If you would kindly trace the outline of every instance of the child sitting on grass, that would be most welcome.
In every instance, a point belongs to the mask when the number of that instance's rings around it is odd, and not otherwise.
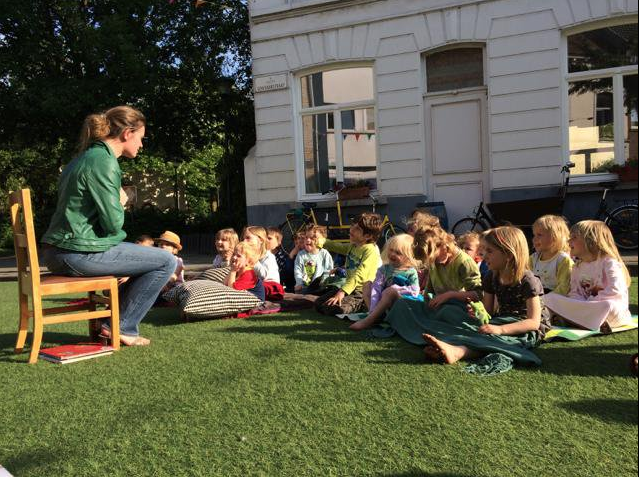
[[[436,295],[429,302],[429,307],[437,307],[452,299],[464,301],[470,300],[475,301],[481,299],[481,279],[478,267],[474,259],[458,248],[452,235],[445,231],[440,227],[422,226],[416,231],[413,246],[414,256],[426,266],[429,278],[426,291]]]
[[[566,296],[570,290],[570,279],[573,262],[568,253],[569,230],[565,218],[554,215],[546,215],[537,219],[532,225],[533,235],[532,241],[535,251],[530,257],[529,266],[535,275],[539,277],[546,293],[554,292]]]
[[[362,286],[365,282],[373,281],[381,260],[376,241],[381,233],[382,225],[382,219],[378,214],[370,213],[362,213],[350,228],[349,233],[350,244],[344,244],[326,239],[322,245],[329,251],[338,253],[346,256],[345,266],[346,270],[346,278],[344,284],[339,287],[332,287],[315,301],[316,310],[323,314],[330,315],[355,313],[361,311],[364,307],[362,292]]]
[[[329,252],[325,249],[318,247],[318,243],[325,242],[325,234],[321,232],[322,226],[310,226],[306,231],[304,249],[299,252],[295,260],[294,268],[295,286],[295,293],[311,293],[320,289],[322,280],[333,269],[333,260]]]
[[[171,276],[168,283],[164,286],[163,293],[174,287],[185,282],[184,275],[184,264],[182,258],[176,256],[182,249],[181,242],[179,236],[173,232],[169,231],[165,231],[159,238],[155,239],[155,242],[157,247],[168,251],[177,257],[177,262],[176,269]]]
[[[569,296],[564,296],[557,293],[551,293],[546,296],[546,304],[555,313],[571,323],[583,328],[608,332],[612,328],[631,323],[631,314],[629,310],[629,296],[628,289],[631,283],[630,275],[619,253],[610,230],[604,222],[593,220],[586,220],[576,223],[570,230],[569,242],[572,256],[575,257],[576,263],[572,270]]]
[[[289,258],[289,254],[285,252],[281,246],[283,237],[281,231],[275,227],[269,227],[266,229],[267,235],[267,248],[274,256],[277,264],[280,277],[280,284],[287,290],[293,290],[295,281],[294,282],[293,272],[294,262]]]
[[[213,261],[212,266],[214,268],[222,268],[230,266],[230,259],[237,244],[238,244],[239,240],[238,236],[234,229],[230,228],[226,228],[218,231],[215,236],[215,245],[217,253]]]
[[[456,241],[458,247],[473,259],[477,264],[479,268],[481,277],[483,277],[488,271],[487,265],[483,261],[483,255],[481,243],[481,236],[478,232],[467,232],[459,236]]]
[[[246,226],[242,234],[242,240],[253,244],[260,252],[259,258],[254,266],[256,274],[263,282],[267,300],[282,300],[285,291],[280,283],[280,278],[278,266],[275,257],[267,248],[268,239],[266,229],[260,226]]]
[[[258,260],[260,252],[254,244],[244,241],[238,243],[235,247],[230,260],[230,271],[225,280],[224,284],[237,290],[245,290],[251,293],[263,302],[265,299],[265,291],[262,281],[255,272],[254,267]]]
[[[402,234],[391,237],[386,243],[382,254],[383,264],[377,271],[375,279],[372,283],[368,282],[363,286],[363,298],[369,310],[368,316],[364,319],[353,323],[350,328],[357,331],[365,329],[380,321],[385,313],[395,302],[401,296],[417,297],[419,293],[419,285],[417,272],[415,268],[416,263],[412,251],[413,237],[407,234]]]

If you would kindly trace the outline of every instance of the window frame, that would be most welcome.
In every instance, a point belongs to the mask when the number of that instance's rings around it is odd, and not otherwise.
[[[570,161],[570,147],[569,126],[570,114],[569,91],[569,84],[573,82],[603,78],[611,78],[613,94],[614,146],[614,157],[617,164],[623,165],[625,161],[624,140],[624,119],[623,76],[637,75],[639,70],[638,65],[627,65],[603,69],[583,71],[571,73],[568,72],[568,36],[589,31],[626,24],[637,24],[637,15],[620,17],[603,21],[592,22],[563,30],[561,36],[560,55],[561,95],[561,129],[563,165]],[[588,184],[617,179],[615,173],[586,173],[571,175],[571,183],[576,184]]]
[[[295,175],[297,196],[298,200],[312,200],[316,201],[329,200],[334,198],[320,193],[307,193],[305,188],[306,184],[304,165],[303,117],[315,114],[329,113],[334,114],[335,156],[336,181],[344,181],[343,142],[341,119],[341,112],[346,110],[365,109],[373,108],[375,123],[375,160],[377,187],[373,194],[381,194],[380,160],[378,134],[378,110],[377,106],[378,98],[376,83],[376,70],[374,62],[353,62],[349,61],[320,66],[291,73],[291,79],[293,99],[294,119]],[[301,102],[301,78],[315,73],[345,69],[350,68],[370,68],[372,73],[372,82],[373,98],[369,100],[337,104],[303,108]]]

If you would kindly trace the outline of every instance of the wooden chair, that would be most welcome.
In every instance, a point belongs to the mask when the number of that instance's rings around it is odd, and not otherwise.
[[[21,354],[26,340],[30,318],[33,318],[33,341],[28,362],[32,364],[37,361],[42,339],[44,325],[85,320],[94,320],[102,318],[110,318],[111,334],[111,344],[114,349],[119,349],[119,318],[118,285],[117,279],[112,276],[86,277],[72,277],[46,274],[41,276],[37,251],[37,244],[34,228],[30,192],[29,188],[11,193],[9,197],[11,219],[18,272],[20,320],[15,352]],[[74,293],[88,293],[88,302],[84,304],[76,304],[42,309],[42,297]],[[108,296],[100,296],[95,293],[104,290],[109,290]],[[107,310],[97,310],[98,303],[107,305]],[[31,297],[32,309],[29,309],[29,297]],[[98,322],[89,321],[90,327]]]

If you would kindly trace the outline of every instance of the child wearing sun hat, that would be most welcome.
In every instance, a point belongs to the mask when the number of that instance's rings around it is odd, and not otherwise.
[[[155,239],[156,246],[170,252],[176,256],[177,262],[176,268],[163,290],[163,293],[174,287],[183,283],[184,283],[184,264],[182,258],[178,257],[178,252],[182,250],[180,237],[175,233],[167,230],[160,235],[160,237]]]

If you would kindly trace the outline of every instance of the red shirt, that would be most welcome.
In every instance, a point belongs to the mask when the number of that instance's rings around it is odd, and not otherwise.
[[[257,285],[258,281],[258,277],[253,269],[248,269],[236,276],[236,279],[232,286],[235,290],[249,290],[253,288]]]

